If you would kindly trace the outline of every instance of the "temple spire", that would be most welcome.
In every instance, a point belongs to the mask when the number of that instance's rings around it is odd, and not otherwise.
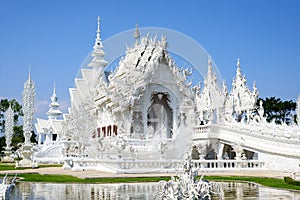
[[[55,101],[56,102],[57,101],[56,88],[56,84],[54,83],[53,93],[51,97],[51,101],[54,102]]]
[[[92,59],[93,58],[91,62],[87,65],[95,69],[97,76],[96,74],[95,79],[101,74],[103,74],[104,69],[107,64],[108,64],[104,59],[105,51],[104,53],[103,48],[100,35],[100,18],[98,15],[97,24],[98,24],[97,28],[97,32],[95,42],[93,49],[94,49],[91,55]]]
[[[240,58],[238,58],[237,61],[237,67],[240,67]]]
[[[100,16],[98,16],[97,20],[98,24],[97,33],[97,39],[99,37],[100,39]],[[98,36],[98,34],[99,34],[99,35]]]
[[[242,77],[242,74],[240,66],[240,58],[237,59],[237,63],[236,76],[238,77]]]
[[[97,29],[96,39],[95,40],[94,49],[98,47],[97,46],[103,47],[102,46],[102,44],[100,34],[100,16],[98,16],[97,21],[98,24]]]
[[[211,67],[212,61],[211,56],[209,56],[208,59],[208,66],[207,79],[208,83],[209,82],[213,80],[213,76],[212,65]]]
[[[134,37],[136,41],[137,44],[140,38],[140,33],[138,28],[138,24],[136,21],[136,26],[134,34]]]
[[[29,67],[28,76],[28,80],[31,80],[31,64]]]
[[[56,101],[58,100],[56,93],[56,86],[54,82],[54,84],[53,93],[51,97],[50,96],[51,102],[49,105],[50,108],[49,109],[47,113],[45,114],[47,114],[49,119],[57,119],[60,115],[61,117],[62,112],[58,109],[59,105],[60,104]]]

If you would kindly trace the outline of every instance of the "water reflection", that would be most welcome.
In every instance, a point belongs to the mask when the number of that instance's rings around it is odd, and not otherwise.
[[[291,191],[279,189],[270,188],[262,186],[252,183],[229,182],[220,182],[222,189],[224,199],[229,200],[270,200],[268,199],[277,200],[299,200],[300,198],[300,190],[299,192],[295,191]],[[215,199],[214,196],[213,199]]]
[[[105,199],[109,200],[128,199],[138,199],[151,200],[155,199],[155,193],[157,189],[157,183],[140,183],[128,184],[124,183],[120,184],[62,184],[40,183],[18,183],[16,186],[9,199],[29,199],[27,200],[35,199],[39,199],[43,200],[50,199],[61,199],[92,200]]]
[[[40,183],[18,183],[10,195],[9,199],[24,200],[38,199],[42,200],[55,199],[67,199],[90,200],[106,199],[109,200],[116,200],[120,199],[125,200],[130,199],[151,200],[156,199],[157,183],[136,183],[104,184],[62,184]],[[296,200],[300,199],[300,192],[296,192],[263,187],[252,183],[224,182],[219,183],[221,184],[224,199],[229,200],[256,200],[275,199]],[[219,199],[214,197],[211,199]]]

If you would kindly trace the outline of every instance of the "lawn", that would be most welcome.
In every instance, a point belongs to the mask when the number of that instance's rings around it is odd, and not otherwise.
[[[170,177],[133,177],[135,178],[130,177],[130,178],[126,177],[116,178],[89,178],[83,179],[68,175],[43,175],[36,173],[32,173],[34,174],[20,174],[17,176],[21,179],[18,181],[27,182],[40,182],[61,183],[126,183],[147,182],[157,182],[161,180],[166,180],[166,181],[170,179]]]
[[[0,163],[0,171],[12,170],[16,170],[31,169],[31,167],[25,167],[25,168],[23,167],[15,168],[15,163]],[[37,167],[39,168],[54,167],[62,167],[62,165],[60,164],[41,164]]]
[[[257,183],[258,184],[269,187],[287,189],[300,190],[300,186],[298,186],[286,183],[284,180],[284,179],[271,178],[261,177],[249,177],[231,176],[208,176],[204,178],[210,181],[231,181],[244,182],[244,181]]]
[[[15,163],[0,163],[0,171],[11,170],[15,170],[16,168],[15,167]]]

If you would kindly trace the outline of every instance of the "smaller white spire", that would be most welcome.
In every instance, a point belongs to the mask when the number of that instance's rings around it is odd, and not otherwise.
[[[237,61],[237,67],[236,72],[236,76],[241,78],[242,80],[242,74],[240,66],[240,58],[238,58]]]
[[[59,103],[57,101],[58,99],[56,93],[56,85],[54,82],[54,87],[52,96],[50,97],[51,101],[51,104],[50,102],[49,107],[50,107],[47,113],[45,114],[47,114],[49,119],[56,119],[63,113],[57,108],[59,107]]]
[[[240,67],[240,58],[238,58],[237,61],[237,67]]]
[[[208,69],[207,76],[208,80],[210,80],[214,77],[212,77],[213,75],[212,68],[211,63],[212,65],[212,60],[210,54],[208,57]]]
[[[208,65],[211,66],[211,61],[212,63],[211,59],[211,56],[209,54],[208,59]]]
[[[100,35],[100,16],[98,16],[97,20],[98,24],[97,33],[97,39],[100,40],[101,40]]]
[[[31,64],[29,67],[28,75],[28,79],[30,82],[31,78]]]
[[[57,102],[56,88],[56,84],[54,83],[53,93],[51,97],[50,98],[52,102]]]
[[[140,33],[138,28],[138,24],[136,21],[136,26],[134,34],[134,37],[136,41],[136,43],[139,41],[140,37]]]
[[[35,86],[34,82],[31,80],[31,66],[30,64],[28,71],[28,78],[25,82],[24,85],[24,89],[25,87],[28,88],[34,88]]]

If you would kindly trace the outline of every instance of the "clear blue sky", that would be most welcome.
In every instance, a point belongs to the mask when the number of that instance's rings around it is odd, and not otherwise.
[[[250,87],[255,80],[261,97],[277,96],[284,100],[296,100],[300,91],[300,1],[294,0],[258,0],[216,1],[210,0],[180,1],[168,0],[134,1],[110,1],[90,0],[84,1],[42,0],[18,0],[0,0],[0,98],[14,98],[21,102],[23,85],[28,76],[28,69],[31,65],[32,77],[36,84],[37,115],[41,116],[48,110],[49,98],[52,93],[54,81],[56,83],[58,97],[64,108],[69,101],[68,88],[73,86],[76,73],[84,58],[91,50],[94,42],[97,16],[101,16],[101,36],[103,40],[122,31],[134,28],[136,20],[140,27],[162,27],[176,30],[190,36],[203,46],[213,58],[229,87],[235,74],[237,57],[241,59],[242,71],[246,76]]]

